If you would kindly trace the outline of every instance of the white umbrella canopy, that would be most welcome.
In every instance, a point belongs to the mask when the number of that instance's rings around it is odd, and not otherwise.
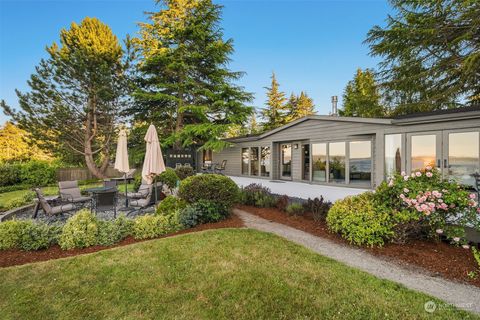
[[[119,172],[126,173],[130,171],[129,164],[127,148],[127,135],[126,130],[122,129],[119,134],[116,153],[114,168],[118,170]]]
[[[159,174],[165,171],[165,167],[159,141],[157,132],[154,126],[150,125],[144,139],[146,142],[146,153],[143,166],[142,173],[142,178],[149,184],[153,183],[154,176]]]

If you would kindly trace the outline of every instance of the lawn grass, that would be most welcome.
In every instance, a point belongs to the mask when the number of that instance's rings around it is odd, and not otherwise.
[[[473,315],[445,305],[437,300],[388,281],[382,280],[314,253],[305,248],[271,234],[245,229],[223,229],[190,234],[150,241],[76,257],[2,269],[0,271],[0,307],[1,319],[248,319],[479,319]],[[424,303],[430,300],[442,305],[432,315],[424,310]]]
[[[15,207],[27,204],[32,201],[26,201],[34,198],[34,192],[30,189],[21,189],[23,190],[9,191],[11,192],[0,193],[0,211],[4,211]],[[46,196],[58,194],[58,186],[48,186],[41,188],[43,192]],[[83,190],[90,188],[101,186],[103,182],[98,182],[94,183],[91,183],[79,186],[82,191]],[[119,192],[125,192],[124,185],[122,184],[118,186]],[[133,190],[133,184],[128,184],[128,189],[129,191]]]

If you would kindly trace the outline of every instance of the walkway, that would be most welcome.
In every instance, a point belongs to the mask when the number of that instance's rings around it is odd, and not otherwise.
[[[480,314],[480,289],[476,287],[470,286],[436,277],[430,276],[417,270],[411,270],[367,253],[363,250],[338,244],[326,239],[319,237],[310,234],[285,225],[269,221],[236,208],[234,211],[244,222],[247,227],[267,232],[273,233],[310,249],[324,256],[329,257],[350,266],[367,272],[377,277],[393,281],[401,284],[406,287],[435,297],[462,309]]]
[[[344,187],[329,186],[314,184],[288,181],[260,179],[256,178],[246,177],[228,176],[241,187],[246,186],[253,183],[257,183],[269,188],[273,193],[277,194],[306,199],[322,196],[328,201],[334,202],[347,196],[355,195],[367,191],[367,189]]]

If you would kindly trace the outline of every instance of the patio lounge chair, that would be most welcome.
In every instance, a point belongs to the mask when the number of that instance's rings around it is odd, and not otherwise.
[[[221,174],[223,175],[226,167],[227,161],[228,160],[223,160],[220,166],[215,166],[214,171],[214,173]]]
[[[127,198],[132,199],[138,199],[145,198],[148,194],[152,185],[146,184],[147,183],[142,183],[139,188],[137,192],[128,192],[127,194]]]
[[[77,204],[81,204],[85,205],[91,203],[92,198],[87,196],[82,196],[77,181],[61,181],[58,183],[60,196],[62,201],[69,203]]]
[[[128,212],[127,216],[132,213],[143,209],[146,208],[155,203],[154,194],[153,184],[151,185],[147,185],[148,187],[148,191],[147,195],[141,198],[134,199],[129,201],[129,206],[134,208],[134,209]]]
[[[53,207],[48,203],[44,196],[42,192],[39,188],[35,188],[34,190],[38,198],[41,207],[45,213],[46,215],[51,216],[60,214],[75,210],[77,209],[77,206],[73,203],[69,203]]]

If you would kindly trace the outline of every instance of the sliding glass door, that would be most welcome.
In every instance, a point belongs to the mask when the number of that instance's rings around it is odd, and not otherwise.
[[[445,131],[443,136],[444,146],[444,156],[443,171],[444,177],[450,180],[454,180],[462,184],[473,186],[475,186],[475,181],[472,174],[480,172],[480,129],[460,131]]]
[[[441,132],[427,132],[423,133],[407,134],[407,171],[410,172],[423,169],[427,166],[436,167],[441,167],[441,162],[442,152],[441,148],[442,142],[442,137]]]
[[[292,167],[292,145],[290,144],[281,144],[280,148],[281,156],[281,177],[282,179],[291,180],[292,176],[291,165]]]

